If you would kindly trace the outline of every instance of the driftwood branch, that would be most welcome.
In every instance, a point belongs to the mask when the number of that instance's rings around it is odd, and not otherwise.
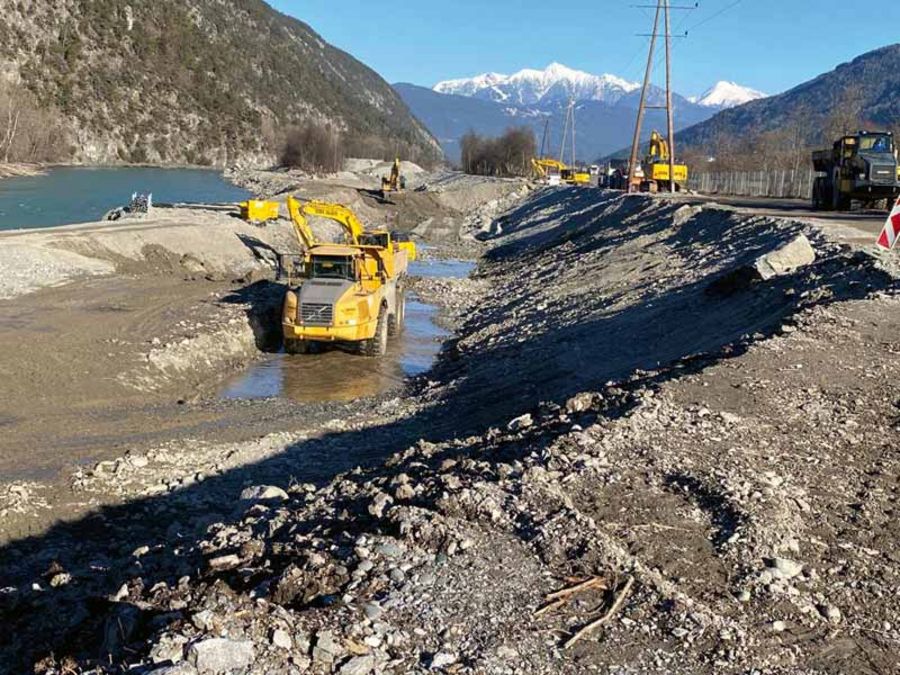
[[[609,587],[604,577],[593,577],[584,581],[549,594],[545,596],[545,604],[535,612],[534,616],[538,617],[550,612],[564,605],[574,596],[582,592],[593,589],[600,590],[605,590]]]
[[[617,614],[630,592],[634,583],[634,576],[629,578],[607,612],[599,618],[583,627],[574,634],[569,640],[564,643],[563,648],[567,649],[571,647],[583,638],[605,624]]]

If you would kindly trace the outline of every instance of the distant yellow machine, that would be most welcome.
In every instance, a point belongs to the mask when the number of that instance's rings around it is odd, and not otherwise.
[[[562,172],[561,175],[563,182],[573,185],[587,185],[591,183],[591,175],[589,170],[579,168],[577,169],[567,169]]]
[[[401,162],[399,158],[396,158],[392,166],[389,178],[382,176],[381,187],[382,196],[386,196],[389,192],[401,192],[405,190],[406,184],[405,178],[401,173]]]
[[[241,218],[252,223],[263,223],[272,220],[277,220],[280,216],[280,206],[279,202],[259,200],[248,200],[239,204]]]
[[[533,177],[537,180],[551,184],[559,184],[564,183],[572,185],[583,185],[591,183],[591,175],[589,170],[575,169],[558,160],[550,158],[532,158],[532,169]]]
[[[352,211],[342,205],[315,201],[303,203],[289,196],[287,206],[298,239],[305,249],[301,273],[296,279],[293,269],[289,270],[288,287],[283,305],[282,320],[285,349],[290,353],[307,353],[314,344],[343,342],[355,344],[362,355],[381,356],[386,352],[389,338],[401,333],[405,316],[404,280],[410,262],[416,258],[416,247],[413,241],[396,241],[388,231],[367,231]],[[318,242],[309,225],[308,216],[325,218],[341,224],[347,235],[347,242],[339,244]]]
[[[661,188],[671,192],[678,191],[688,182],[688,165],[676,162],[674,166],[674,186],[670,174],[670,156],[669,143],[659,132],[654,130],[651,135],[648,153],[643,163],[644,174],[641,184],[642,191],[656,192]]]

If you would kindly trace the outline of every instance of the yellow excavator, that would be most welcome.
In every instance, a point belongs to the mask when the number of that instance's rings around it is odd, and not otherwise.
[[[563,170],[567,170],[567,166],[563,163],[557,160],[549,158],[532,158],[532,171],[534,179],[543,182],[551,184],[558,184],[562,182],[561,174]]]
[[[552,185],[564,183],[572,185],[580,185],[589,184],[591,180],[590,172],[582,169],[574,169],[562,162],[558,160],[550,158],[532,158],[532,165],[533,175],[535,179]]]
[[[669,143],[659,132],[654,130],[651,135],[648,153],[644,160],[643,167],[644,174],[641,184],[641,190],[647,192],[656,192],[661,188],[673,192],[678,191],[688,181],[688,167],[684,164],[676,162],[674,166],[674,187],[671,183],[670,172],[670,154]]]
[[[349,343],[355,345],[359,353],[368,356],[381,356],[386,352],[389,338],[402,332],[405,310],[403,282],[410,262],[416,259],[416,247],[413,241],[399,241],[388,231],[367,231],[352,210],[342,205],[316,201],[304,202],[289,196],[287,207],[296,234],[304,252],[300,274],[296,277],[294,267],[288,268],[288,287],[283,304],[282,321],[285,351],[294,354],[308,353],[314,345],[321,343]],[[325,218],[341,225],[345,231],[345,243],[325,243],[317,240],[309,224],[309,217]]]
[[[396,158],[392,166],[390,176],[388,177],[382,176],[381,187],[382,196],[385,197],[390,193],[395,192],[401,192],[405,190],[406,184],[405,178],[401,173],[401,162],[399,158]]]

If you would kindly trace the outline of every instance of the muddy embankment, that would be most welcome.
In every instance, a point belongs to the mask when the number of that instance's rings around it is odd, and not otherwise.
[[[0,597],[6,633],[5,663],[28,664],[42,658],[38,672],[129,667],[160,673],[378,672],[581,673],[614,670],[648,673],[811,672],[889,672],[898,667],[897,457],[900,296],[890,262],[832,243],[812,227],[647,198],[558,189],[541,193],[493,224],[496,236],[474,280],[425,282],[447,297],[465,324],[434,370],[408,396],[381,403],[382,420],[336,418],[317,436],[270,436],[256,443],[206,447],[209,458],[265,450],[258,459],[164,494],[146,496],[6,548],[0,555],[8,586]],[[116,479],[95,474],[82,482],[86,491]],[[394,451],[384,465],[352,468]],[[152,477],[154,457],[139,462]]]

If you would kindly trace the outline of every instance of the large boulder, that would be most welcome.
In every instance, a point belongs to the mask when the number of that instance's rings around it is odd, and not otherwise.
[[[707,292],[713,295],[727,295],[747,288],[756,283],[792,273],[815,262],[816,254],[806,235],[800,234],[771,251],[759,256],[750,263],[736,268],[719,277],[708,286]]]
[[[187,654],[187,661],[196,668],[201,675],[215,675],[249,667],[255,660],[255,650],[252,642],[233,640],[222,638],[210,638],[192,644],[189,648]]]
[[[771,252],[757,258],[753,264],[753,268],[760,279],[765,280],[793,272],[800,268],[814,263],[816,259],[816,253],[808,239],[805,235],[801,234],[790,241]]]

